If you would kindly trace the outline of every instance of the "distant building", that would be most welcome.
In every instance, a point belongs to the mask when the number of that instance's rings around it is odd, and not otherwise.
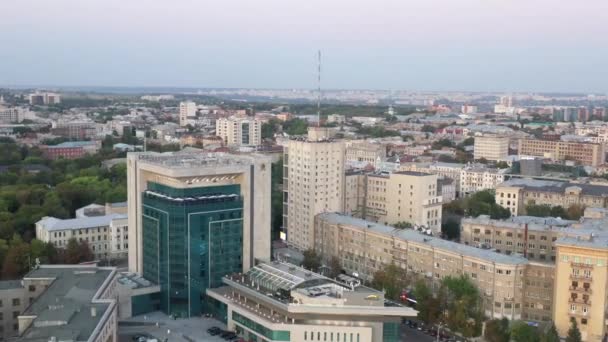
[[[542,176],[542,166],[543,162],[541,158],[526,158],[524,159],[520,159],[519,164],[520,162],[520,174],[527,176]]]
[[[0,123],[18,123],[22,121],[23,119],[20,112],[18,108],[12,108],[0,106]]]
[[[477,113],[478,109],[478,106],[466,104],[461,106],[461,113],[466,114],[473,114]]]
[[[481,136],[475,136],[474,141],[474,159],[476,160],[485,159],[489,161],[499,161],[507,159],[509,150],[509,137],[505,136],[497,135],[486,134]]]
[[[118,312],[116,284],[117,272],[115,268],[109,267],[98,267],[94,265],[41,265],[24,276],[22,281],[23,287],[23,298],[26,302],[26,309],[17,316],[19,342],[63,341],[118,341],[117,330],[117,320]],[[10,320],[14,314],[4,318]]]
[[[191,101],[184,101],[186,102],[181,102],[179,108],[179,125],[182,127],[188,126],[189,120],[194,119],[196,118],[196,114],[197,108],[195,103]]]
[[[229,329],[234,330],[246,339],[261,341],[342,341],[347,342],[400,341],[400,328],[402,317],[415,317],[418,312],[406,306],[386,304],[383,292],[363,286],[358,279],[345,275],[332,279],[288,263],[273,262],[271,263],[260,263],[246,273],[229,275],[222,278],[224,286],[206,291],[207,296],[213,299],[220,319],[225,320]]]
[[[331,123],[342,124],[346,122],[346,118],[344,115],[336,114],[330,114],[327,119],[327,123]]]
[[[364,162],[372,165],[375,167],[381,162],[386,161],[386,146],[382,144],[362,142],[363,143],[356,143],[352,144],[346,148],[346,162]]]
[[[81,140],[94,138],[96,136],[97,132],[96,124],[91,121],[70,121],[61,120],[57,121],[53,121],[51,128],[51,134],[62,137],[70,139],[77,139]],[[118,130],[119,134],[122,135],[122,130]]]
[[[460,179],[460,195],[463,197],[482,190],[495,189],[498,184],[502,183],[505,179],[505,175],[509,169],[500,169],[478,166],[467,166],[461,170]]]
[[[174,95],[145,95],[141,97],[142,100],[147,101],[158,102],[162,101],[173,100],[175,99]]]
[[[56,93],[38,93],[38,92],[29,95],[29,101],[30,105],[50,105],[57,104],[61,103],[61,95]]]
[[[75,159],[80,158],[88,154],[94,154],[98,152],[101,147],[101,143],[98,141],[69,141],[71,142],[66,142],[56,145],[44,145],[40,146],[43,157],[53,160],[61,158],[68,159]]]
[[[603,144],[566,141],[553,141],[533,139],[520,139],[519,142],[518,154],[521,156],[537,156],[559,161],[563,161],[568,160],[577,162],[583,165],[592,166],[597,166],[605,163],[605,152]]]
[[[245,117],[231,117],[229,118],[223,118],[216,120],[216,135],[222,138],[223,141],[226,146],[256,146],[261,145],[261,133],[262,121],[256,119]]]

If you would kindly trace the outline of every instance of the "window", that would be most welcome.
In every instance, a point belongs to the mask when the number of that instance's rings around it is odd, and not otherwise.
[[[29,285],[28,289],[30,293],[31,292],[35,292],[36,290],[36,289],[35,285]]]
[[[13,298],[12,301],[12,305],[13,307],[21,305],[20,304],[20,299],[18,298]]]
[[[581,324],[583,325],[587,325],[587,319],[586,318],[582,318],[581,320]]]
[[[19,315],[19,311],[13,311],[13,319],[17,319]]]

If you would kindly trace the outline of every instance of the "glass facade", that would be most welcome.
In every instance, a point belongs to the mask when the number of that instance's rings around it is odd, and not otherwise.
[[[400,340],[399,327],[399,323],[393,322],[385,322],[383,325],[383,342],[399,342]]]
[[[141,315],[147,313],[159,310],[160,308],[160,292],[156,292],[148,294],[133,296],[131,297],[132,305],[131,304],[132,316]]]
[[[187,317],[199,315],[205,310],[205,290],[210,287],[217,287],[222,284],[221,279],[224,275],[242,271],[243,219],[243,201],[240,191],[240,185],[228,185],[188,188],[184,189],[171,187],[149,181],[147,190],[142,194],[143,277],[160,284],[160,307],[163,312],[180,317]]]
[[[286,331],[272,330],[267,328],[262,325],[251,320],[235,312],[232,312],[232,317],[233,321],[271,340],[276,341],[290,341],[290,332]]]

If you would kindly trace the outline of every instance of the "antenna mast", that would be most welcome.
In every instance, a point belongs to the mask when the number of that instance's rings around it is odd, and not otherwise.
[[[318,82],[317,111],[317,126],[320,127],[320,112],[321,92],[321,52],[322,51],[318,50]]]

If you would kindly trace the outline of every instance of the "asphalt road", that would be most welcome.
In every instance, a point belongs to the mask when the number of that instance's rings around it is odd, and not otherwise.
[[[436,339],[426,334],[422,331],[418,331],[417,329],[412,329],[402,324],[401,327],[400,331],[401,341],[432,342],[436,341]]]

